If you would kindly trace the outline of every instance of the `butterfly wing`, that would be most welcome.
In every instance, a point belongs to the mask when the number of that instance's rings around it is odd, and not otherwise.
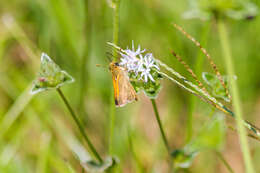
[[[113,76],[113,82],[114,90],[115,102],[116,106],[122,107],[123,106],[128,103],[132,102],[133,100],[137,100],[137,95],[134,89],[129,80],[129,78],[126,71],[122,70],[121,70],[116,74],[118,75]]]

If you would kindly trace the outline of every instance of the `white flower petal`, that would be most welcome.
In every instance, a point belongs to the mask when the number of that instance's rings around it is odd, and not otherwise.
[[[155,82],[155,81],[150,73],[148,76],[151,80],[151,81]]]
[[[143,53],[147,50],[141,50],[141,46],[139,44],[138,46],[136,50],[135,51],[134,45],[134,41],[132,41],[132,48],[130,49],[128,48],[123,51],[124,53],[120,52],[121,57],[120,62],[119,64],[127,69],[128,72],[134,72],[136,76],[139,75],[141,75],[140,76],[139,80],[143,80],[144,82],[148,82],[148,80],[155,82],[155,81],[151,73],[150,73],[152,68],[157,68],[155,69],[159,70],[159,66],[155,63],[154,58],[152,53],[146,53],[143,57]]]

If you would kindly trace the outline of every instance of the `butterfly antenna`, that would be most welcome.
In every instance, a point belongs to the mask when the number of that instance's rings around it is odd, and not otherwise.
[[[106,65],[100,64],[96,64],[96,67],[99,67],[107,69],[108,67]]]
[[[190,40],[198,47],[199,47],[202,52],[207,58],[210,63],[210,64],[215,72],[217,76],[217,77],[221,83],[225,90],[226,94],[229,98],[231,101],[231,96],[228,91],[228,90],[220,73],[216,65],[213,60],[209,54],[206,50],[206,49],[202,47],[200,43],[193,37],[189,34],[180,26],[174,23],[173,26],[178,30],[185,36]]]
[[[176,58],[185,68],[191,75],[198,84],[200,88],[201,88],[207,93],[208,93],[206,89],[203,85],[199,80],[197,76],[186,62],[182,59],[180,55],[176,54],[173,50],[171,52],[174,57],[176,57]]]

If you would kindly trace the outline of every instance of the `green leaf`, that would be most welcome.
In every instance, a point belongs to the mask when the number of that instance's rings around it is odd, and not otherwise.
[[[171,154],[175,168],[186,168],[190,167],[194,159],[194,158],[197,154],[197,152],[192,153],[188,153],[186,152],[182,149],[178,149],[174,150]]]
[[[104,172],[108,170],[117,164],[118,160],[116,158],[112,157],[107,157],[103,163],[99,163],[93,160],[88,161],[85,163],[81,163],[81,164],[86,171],[88,172],[95,173],[99,173]]]
[[[226,102],[230,102],[230,100],[227,94],[225,89],[222,85],[217,76],[213,74],[205,72],[203,72],[202,75],[203,80],[204,80],[209,87],[210,87],[212,95],[218,98],[225,100]],[[228,76],[222,76],[224,83],[225,84],[227,88],[229,88],[230,78],[229,80]],[[233,77],[236,79],[236,76]]]
[[[42,54],[41,59],[41,63],[40,70],[38,74],[37,78],[34,82],[33,86],[31,90],[31,94],[35,94],[39,92],[51,89],[56,89],[68,83],[70,83],[74,82],[74,78],[71,76],[65,71],[60,69],[60,68],[47,54],[43,53]]]

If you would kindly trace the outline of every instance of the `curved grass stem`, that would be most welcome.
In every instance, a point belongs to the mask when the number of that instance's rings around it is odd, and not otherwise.
[[[60,88],[58,88],[57,91],[60,96],[65,104],[71,115],[73,119],[77,125],[77,127],[78,127],[81,134],[83,136],[89,147],[92,152],[101,164],[102,162],[103,164],[103,161],[99,154],[98,153],[94,146],[91,142],[85,131],[83,126],[79,119],[76,115],[69,103],[65,96],[64,95]]]
[[[155,100],[156,99],[150,99],[152,103],[155,115],[160,131],[163,141],[168,152],[169,154],[170,152],[170,150],[169,145],[167,139],[165,135],[165,133],[163,129],[161,121],[157,107]]]

